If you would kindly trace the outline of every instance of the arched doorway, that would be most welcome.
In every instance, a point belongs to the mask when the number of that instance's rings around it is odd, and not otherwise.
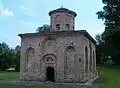
[[[49,66],[46,68],[46,75],[47,81],[54,81],[54,68]]]
[[[43,56],[43,61],[42,59],[43,63],[42,65],[43,69],[42,70],[44,71],[42,71],[44,75],[46,81],[54,81],[56,76],[56,66],[57,68],[56,60],[56,56],[53,54],[47,54]]]

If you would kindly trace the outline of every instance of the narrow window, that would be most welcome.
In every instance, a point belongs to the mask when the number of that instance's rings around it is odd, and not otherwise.
[[[93,69],[94,73],[96,68],[95,67],[96,64],[95,59],[95,52],[93,50]]]
[[[85,48],[85,72],[89,71],[88,70],[88,50],[86,46]]]
[[[60,30],[60,24],[57,24],[56,27],[57,30]]]
[[[70,29],[70,25],[68,24],[66,24],[66,29]]]

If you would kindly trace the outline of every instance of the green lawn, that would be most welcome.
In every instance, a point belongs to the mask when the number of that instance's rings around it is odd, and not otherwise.
[[[103,84],[104,84],[104,88],[120,88],[120,67],[106,66],[98,66],[98,69],[99,75],[101,79]]]
[[[0,72],[0,80],[5,80],[14,79],[18,79],[19,77],[19,72]]]
[[[3,83],[0,83],[0,88],[70,88],[66,85],[59,85],[53,84],[55,85],[49,84],[43,84],[33,85],[29,84],[21,85],[15,84],[17,85]],[[3,80],[8,80],[6,81],[10,80],[19,79],[19,72],[0,72],[0,81]]]
[[[70,88],[66,85],[54,85],[56,84],[52,85],[47,84],[37,85],[19,85],[5,84],[0,84],[0,88]]]
[[[104,84],[104,88],[120,88],[120,67],[116,67],[106,66],[98,66],[98,70],[100,78],[101,79],[103,84]],[[9,88],[7,87],[12,88],[68,88],[68,86],[66,85],[54,85],[56,84],[52,85],[47,84],[37,85],[18,85],[4,84],[0,84],[0,88]],[[19,73],[15,72],[0,72],[0,80],[4,80],[5,78],[5,80],[12,79],[18,79],[19,75]]]

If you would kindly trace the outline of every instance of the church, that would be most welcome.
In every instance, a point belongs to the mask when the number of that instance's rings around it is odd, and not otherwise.
[[[61,7],[61,8],[56,9],[49,12],[51,29],[50,31],[45,31],[38,33],[34,33],[18,34],[21,38],[21,50],[20,69],[20,80],[27,81],[40,81],[45,82],[43,81],[63,82],[73,82],[82,83],[94,78],[98,75],[96,69],[96,42],[89,34],[86,30],[75,30],[75,18],[77,15],[75,12],[66,8]]]

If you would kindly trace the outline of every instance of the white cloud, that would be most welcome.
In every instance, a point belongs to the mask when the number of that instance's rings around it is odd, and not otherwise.
[[[20,5],[20,9],[21,7],[25,12],[24,13],[29,16],[32,16],[33,13],[31,9],[26,7],[22,5]]]
[[[23,10],[32,11],[32,10],[28,8],[23,6],[24,5],[20,5],[20,6]]]
[[[8,8],[4,8],[2,3],[1,5],[0,3],[0,14],[2,14],[4,16],[13,16],[13,12]]]
[[[24,21],[17,21],[17,23],[22,24],[28,25],[33,27],[34,26],[38,26],[38,24],[32,22]]]

